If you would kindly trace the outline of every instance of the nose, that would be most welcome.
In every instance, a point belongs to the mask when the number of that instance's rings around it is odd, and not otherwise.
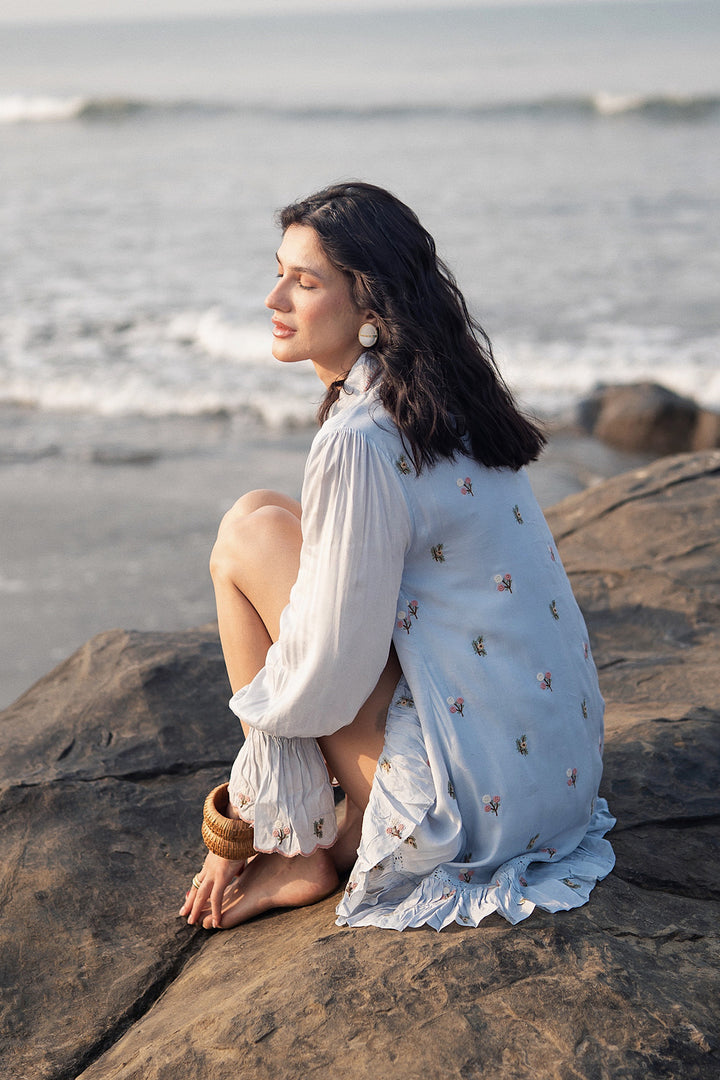
[[[279,279],[274,287],[265,299],[264,303],[267,308],[271,310],[289,310],[289,303],[283,289],[283,280]]]

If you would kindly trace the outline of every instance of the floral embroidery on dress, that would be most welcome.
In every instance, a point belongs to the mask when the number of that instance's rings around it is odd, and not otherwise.
[[[519,875],[518,879],[520,883],[524,888],[528,888],[528,882],[527,880],[523,875]]]
[[[291,830],[288,825],[278,822],[273,829],[272,836],[276,839],[278,846],[282,844],[286,838],[290,836]]]
[[[548,551],[550,555],[551,560],[554,562],[556,561],[556,558],[554,550],[552,546],[548,544]]]
[[[541,689],[549,689],[552,693],[552,679],[551,672],[548,671],[544,673],[541,672],[537,674],[536,678],[540,684]]]
[[[396,700],[395,705],[403,707],[410,708],[414,707],[414,700],[411,696],[403,694]]]
[[[526,846],[526,850],[531,850],[539,838],[540,834],[539,833],[531,837]]]
[[[418,600],[408,601],[408,610],[411,616],[417,620],[418,616]]]
[[[498,811],[501,800],[499,795],[491,796],[488,794],[482,796],[482,803],[484,804],[485,812],[491,812],[498,816]]]
[[[465,863],[469,863],[473,861],[473,853],[470,851],[464,853],[460,860],[461,862]]]
[[[577,768],[571,768],[573,769],[568,768],[566,771],[566,775],[568,778],[567,785],[574,788],[576,787],[577,773]]]
[[[463,495],[469,494],[474,497],[474,494],[472,488],[472,482],[470,477],[466,477],[465,479],[458,478],[456,482],[458,487],[460,488]]]
[[[459,713],[462,717],[464,714],[464,698],[460,697],[456,698],[449,696],[446,701],[451,708],[449,710],[451,714]]]
[[[483,636],[479,636],[472,641],[472,647],[475,653],[479,656],[487,656],[487,651],[484,642]]]
[[[496,583],[498,592],[506,591],[512,594],[512,578],[511,574],[507,573],[503,575],[498,574],[494,576],[494,582]]]
[[[386,833],[389,835],[402,840],[402,834],[406,827],[404,823],[395,822],[386,828]]]
[[[540,849],[541,853],[548,854],[552,859],[557,852],[556,848],[549,847]]]
[[[583,642],[583,649],[584,657],[587,661],[589,658],[589,647],[587,642]]]
[[[417,850],[417,841],[413,835],[407,837],[404,841],[404,843]]]
[[[314,831],[314,835],[319,839],[321,839],[323,835],[324,818],[320,818],[322,819],[315,820],[313,825]]]
[[[583,718],[586,719],[588,718],[588,713],[587,702],[584,698],[581,703],[581,707]]]
[[[406,458],[405,455],[401,455],[396,460],[395,464],[398,470],[401,475],[408,475],[411,471],[411,467]]]
[[[560,617],[557,608],[554,598],[549,604],[549,608],[552,616],[554,620],[559,620]]]
[[[450,899],[456,895],[456,889],[455,889],[448,885],[443,885],[442,896],[443,899]]]
[[[391,768],[391,764],[387,757],[383,756],[381,760],[379,761],[379,765],[382,770],[386,772],[390,772]]]
[[[474,870],[467,870],[469,871],[464,871],[459,874],[459,880],[466,883],[470,883],[474,875]]]
[[[523,524],[524,522],[519,506],[516,503],[513,507],[513,513],[516,520],[518,524]]]
[[[456,800],[456,792],[453,784],[451,780],[448,780],[447,787],[448,794],[452,799]]]
[[[576,882],[569,878],[563,878],[562,881],[567,886],[572,889],[579,889],[580,887],[579,883]]]
[[[237,808],[239,809],[243,808],[251,803],[250,797],[242,793],[239,796],[237,803]]]
[[[417,600],[412,600],[407,603],[408,612],[400,610],[397,614],[397,629],[405,629],[409,635],[411,624],[411,617],[417,620],[419,604]]]
[[[440,543],[431,547],[431,553],[434,561],[441,563],[445,562],[446,558],[444,552],[444,544]]]
[[[349,881],[345,889],[345,893],[349,896],[357,888],[358,882],[353,881]]]
[[[516,739],[516,746],[518,753],[524,756],[527,756],[529,751],[528,752],[527,737],[525,733],[521,737]]]

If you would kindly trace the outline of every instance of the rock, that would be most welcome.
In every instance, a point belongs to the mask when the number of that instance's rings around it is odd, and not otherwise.
[[[588,621],[608,707],[604,790],[619,821],[612,835],[619,862],[585,907],[553,916],[539,911],[515,928],[494,915],[477,929],[394,931],[337,928],[332,918],[337,896],[305,910],[273,913],[236,930],[212,935],[189,928],[174,915],[202,854],[197,827],[203,795],[226,771],[240,737],[226,706],[227,690],[218,645],[211,630],[168,635],[109,633],[92,641],[0,716],[3,902],[0,936],[4,988],[2,1058],[9,1076],[58,1080],[167,1080],[173,1078],[279,1080],[337,1072],[344,1077],[414,1080],[427,1076],[511,1080],[715,1078],[720,1070],[720,1025],[717,1012],[720,911],[720,799],[716,761],[720,694],[720,538],[720,452],[666,459],[571,497],[550,511],[550,523]]]
[[[720,414],[700,408],[694,401],[680,396],[658,384],[646,382],[637,384],[606,386],[599,389],[580,406],[579,423],[584,429],[611,446],[624,451],[644,451],[656,455],[665,455],[685,451],[715,448],[720,445]]]

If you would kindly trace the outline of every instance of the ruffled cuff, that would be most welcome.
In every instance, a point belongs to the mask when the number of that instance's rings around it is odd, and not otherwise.
[[[254,845],[256,850],[268,853],[277,851],[287,856],[309,855],[319,847],[330,847],[335,841],[337,833],[333,793],[324,759],[315,739],[271,736],[252,727],[233,765],[229,785],[229,798],[242,819],[254,825]]]

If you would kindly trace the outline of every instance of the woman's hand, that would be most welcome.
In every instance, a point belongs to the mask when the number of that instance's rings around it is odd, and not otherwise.
[[[193,883],[179,912],[179,916],[187,916],[188,924],[193,925],[198,922],[209,900],[211,910],[212,928],[221,928],[222,910],[222,902],[225,889],[244,868],[246,860],[228,860],[208,851],[203,867],[195,878],[199,883],[199,888]]]

